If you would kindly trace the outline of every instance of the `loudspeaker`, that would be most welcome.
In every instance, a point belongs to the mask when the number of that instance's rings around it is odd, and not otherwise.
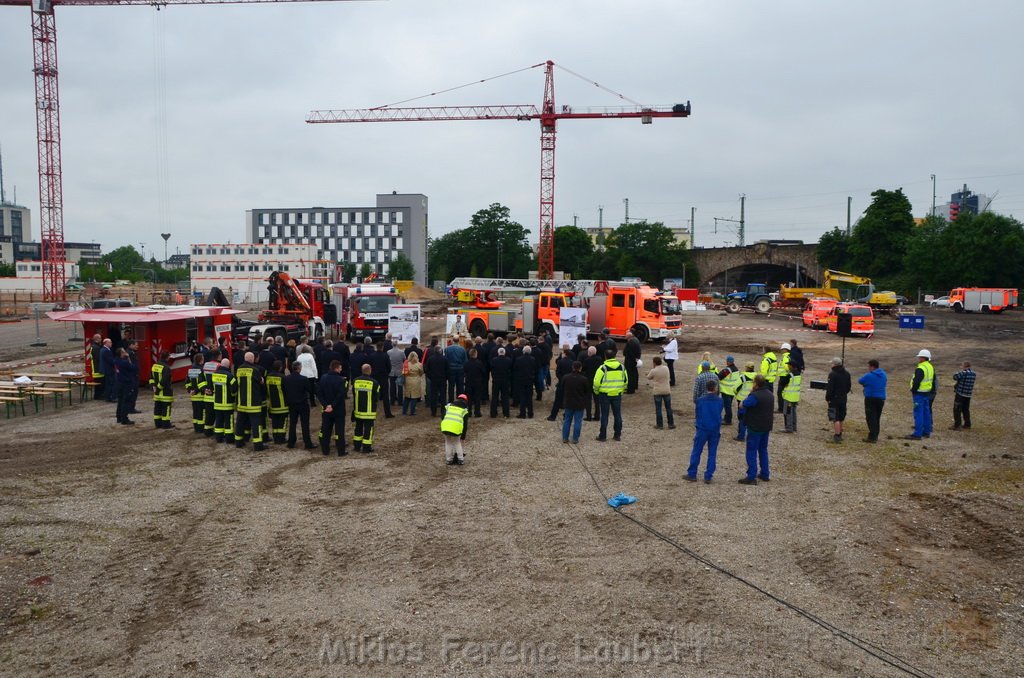
[[[852,316],[848,313],[837,314],[837,336],[846,337],[852,336]]]

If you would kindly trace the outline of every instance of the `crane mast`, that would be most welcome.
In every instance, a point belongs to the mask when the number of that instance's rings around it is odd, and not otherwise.
[[[528,105],[517,105],[395,108],[388,106],[366,109],[313,110],[305,121],[312,124],[332,123],[475,120],[539,120],[541,128],[538,277],[545,280],[553,277],[554,261],[555,157],[557,120],[563,119],[640,118],[643,124],[650,124],[655,117],[688,117],[692,109],[689,102],[668,107],[638,106],[632,109],[574,110],[566,105],[558,112],[555,103],[553,61],[549,60],[533,67],[545,66],[545,83],[541,109]]]

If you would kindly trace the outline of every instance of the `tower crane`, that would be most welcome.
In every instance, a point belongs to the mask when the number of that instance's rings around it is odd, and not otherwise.
[[[59,6],[147,5],[159,8],[169,5],[216,4],[251,4],[273,2],[319,2],[340,0],[0,0],[0,6],[31,6],[35,82],[42,268],[44,301],[64,300],[66,283],[63,214],[58,69],[56,45],[56,30],[54,8]]]
[[[416,107],[398,108],[387,106],[365,109],[313,110],[307,118],[306,123],[339,123],[374,122],[477,120],[540,120],[541,141],[538,277],[543,280],[553,277],[554,259],[554,200],[556,124],[559,119],[639,118],[643,124],[650,124],[655,117],[688,117],[692,109],[689,102],[668,107],[643,106],[621,109],[577,110],[565,105],[559,111],[555,104],[553,71],[555,64],[550,60],[527,68],[545,67],[545,84],[541,109],[531,105],[470,106],[448,107]]]

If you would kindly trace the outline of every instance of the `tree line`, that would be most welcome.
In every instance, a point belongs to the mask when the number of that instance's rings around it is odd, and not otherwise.
[[[848,235],[838,227],[822,235],[818,243],[817,256],[822,268],[837,269],[872,278],[877,288],[913,293],[919,289],[934,291],[966,286],[1020,288],[1024,283],[1024,225],[1012,217],[986,212],[977,215],[962,210],[952,223],[938,216],[929,216],[919,224],[913,219],[910,202],[900,189],[891,191],[879,189],[872,193],[872,202]]]

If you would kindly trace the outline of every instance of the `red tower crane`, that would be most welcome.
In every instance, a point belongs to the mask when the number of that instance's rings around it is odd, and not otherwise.
[[[689,102],[668,107],[638,106],[632,109],[575,110],[565,105],[560,111],[556,110],[554,96],[553,61],[549,60],[528,68],[545,67],[545,83],[542,107],[539,111],[534,105],[517,105],[395,108],[388,106],[366,109],[320,110],[310,112],[306,123],[338,123],[373,122],[476,120],[539,120],[541,128],[541,149],[538,272],[539,279],[551,279],[554,267],[554,199],[556,122],[561,119],[640,118],[643,124],[650,124],[655,117],[688,117],[692,109]]]
[[[340,0],[0,0],[0,6],[31,6],[32,21],[36,106],[39,188],[43,285],[44,301],[56,301],[65,299],[65,257],[64,240],[58,73],[54,6],[150,5],[158,8],[169,5],[212,4],[251,4],[273,2],[311,2]]]

